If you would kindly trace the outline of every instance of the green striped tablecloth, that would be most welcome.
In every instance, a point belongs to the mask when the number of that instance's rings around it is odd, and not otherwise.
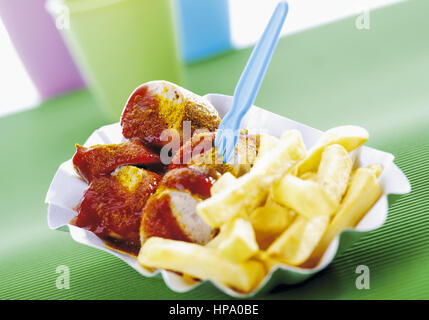
[[[371,134],[369,145],[395,154],[396,162],[409,178],[413,189],[411,194],[400,198],[392,196],[388,221],[382,228],[370,234],[343,254],[327,269],[305,283],[295,286],[280,286],[261,298],[276,299],[366,299],[429,298],[429,278],[427,272],[429,265],[429,90],[429,2],[422,0],[414,0],[375,11],[370,14],[370,30],[356,30],[353,18],[287,37],[281,40],[256,103],[269,110],[321,129],[325,129],[342,124],[357,124],[368,128]],[[0,298],[69,299],[210,299],[227,297],[214,289],[204,288],[184,294],[177,294],[167,289],[159,277],[146,279],[112,255],[75,243],[67,233],[50,231],[46,224],[46,206],[43,201],[50,182],[59,164],[72,156],[75,142],[83,143],[92,131],[105,123],[88,91],[78,91],[45,103],[38,108],[0,119],[1,152],[0,163],[0,232],[2,239],[0,247]],[[200,94],[211,92],[231,94],[250,52],[250,49],[229,53],[211,60],[188,66],[186,86]],[[371,273],[370,290],[357,290],[355,286],[355,267],[361,264],[368,265]],[[60,264],[70,267],[70,290],[56,289],[56,269]]]

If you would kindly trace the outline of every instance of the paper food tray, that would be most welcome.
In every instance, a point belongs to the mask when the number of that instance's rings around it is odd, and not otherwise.
[[[184,292],[197,289],[202,286],[214,286],[230,296],[237,297],[251,297],[266,291],[279,284],[295,284],[305,280],[327,266],[341,252],[368,232],[377,229],[385,223],[388,212],[387,194],[404,194],[410,192],[411,187],[408,180],[398,167],[393,162],[394,158],[392,154],[367,147],[361,147],[358,156],[359,166],[365,166],[376,163],[382,164],[384,169],[380,177],[380,181],[383,191],[380,198],[354,229],[346,230],[334,239],[316,268],[309,269],[287,266],[280,266],[272,270],[258,287],[249,294],[241,294],[223,285],[209,281],[192,282],[186,280],[174,273],[163,270],[151,271],[140,266],[135,258],[106,247],[103,242],[91,232],[69,224],[70,220],[78,214],[74,209],[79,204],[88,185],[81,179],[75,171],[71,159],[61,165],[55,175],[46,197],[46,203],[48,203],[48,224],[51,229],[55,229],[68,227],[71,236],[77,242],[109,252],[118,257],[144,276],[151,277],[161,272],[162,277],[169,288],[177,292]],[[242,127],[254,131],[263,131],[278,137],[287,129],[298,129],[302,134],[307,149],[313,146],[323,132],[257,107],[253,106],[244,119]],[[96,130],[86,141],[85,146],[97,144],[119,143],[124,141],[119,123],[115,123]],[[209,100],[218,111],[222,118],[232,105],[232,97],[218,94],[209,94],[204,97]]]

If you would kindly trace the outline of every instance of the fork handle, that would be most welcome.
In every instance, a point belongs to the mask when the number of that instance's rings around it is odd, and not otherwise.
[[[255,47],[240,78],[235,90],[234,95],[233,107],[226,116],[228,118],[236,118],[239,122],[247,112],[251,106],[253,104],[262,82],[270,61],[279,39],[279,35],[288,11],[288,3],[282,0],[277,6],[262,36]]]

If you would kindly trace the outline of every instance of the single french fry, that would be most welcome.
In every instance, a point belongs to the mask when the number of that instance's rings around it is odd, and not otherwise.
[[[288,208],[284,207],[272,200],[267,202],[263,207],[256,208],[249,216],[249,220],[255,231],[257,242],[261,249],[266,249],[276,237],[284,231],[291,223],[295,215],[293,211]]]
[[[267,154],[271,153],[272,150],[277,147],[277,146],[280,142],[280,141],[277,137],[267,134],[261,134],[259,137],[259,142],[260,140],[257,156],[255,162],[259,161],[259,159],[260,159]]]
[[[329,223],[329,216],[324,215],[308,219],[302,216],[297,216],[293,222],[270,246],[267,250],[267,254],[271,257],[284,263],[295,266],[301,264],[307,260],[319,242],[325,231]]]
[[[316,171],[320,162],[321,156],[324,149],[326,147],[333,144],[338,144],[344,147],[349,152],[357,148],[363,144],[368,140],[369,136],[368,132],[364,128],[357,126],[340,126],[326,131],[314,147],[310,149],[308,156],[299,163],[296,169],[297,177],[308,171]]]
[[[145,267],[158,268],[180,272],[190,275],[203,280],[208,279],[218,283],[223,284],[244,292],[249,292],[256,287],[265,276],[266,272],[264,266],[258,261],[250,260],[239,264],[228,259],[215,249],[202,246],[197,244],[180,241],[152,237],[147,240],[141,249],[137,259],[139,264]]]
[[[366,129],[362,127],[353,125],[345,125],[332,128],[324,132],[324,133],[319,141],[320,145],[340,144],[349,151],[351,151],[362,145],[364,143],[369,139],[369,134]]]
[[[303,180],[287,173],[278,183],[273,186],[273,196],[275,201],[285,206],[290,208],[299,214],[309,218],[315,217],[321,215],[325,215],[329,216],[335,212],[338,207],[338,203],[335,202],[329,197],[318,183],[310,180]]]
[[[222,226],[220,233],[210,242],[206,245],[209,247],[215,248],[231,261],[238,262],[242,262],[248,259],[258,252],[259,248],[255,237],[255,233],[250,222],[241,218],[237,218]]]
[[[283,231],[290,223],[294,216],[293,212],[289,209],[282,206],[274,202],[267,205],[260,207],[256,208],[249,216],[249,220],[256,231],[258,232],[270,234],[277,234]]]
[[[334,143],[334,145],[327,146],[323,152],[317,174],[317,180],[327,195],[331,197],[335,202],[339,203],[346,190],[348,183],[352,167],[352,161],[346,149],[340,145]]]
[[[212,186],[210,190],[211,195],[217,194],[223,191],[231,186],[236,182],[237,178],[236,178],[229,172],[227,172],[221,176]]]
[[[351,177],[349,186],[340,208],[329,225],[322,239],[306,264],[313,266],[317,265],[321,258],[332,241],[339,233],[345,229],[354,227],[370,209],[379,198],[382,191],[376,175],[381,173],[381,166],[377,165],[366,168],[360,168],[353,172]]]
[[[257,162],[250,172],[238,178],[234,185],[198,204],[197,211],[205,222],[209,225],[215,228],[231,220],[241,214],[247,215],[266,200],[270,188],[273,183],[277,181],[299,161],[305,157],[306,151],[299,131],[292,130],[287,132],[280,140],[279,145],[271,153],[266,155]]]

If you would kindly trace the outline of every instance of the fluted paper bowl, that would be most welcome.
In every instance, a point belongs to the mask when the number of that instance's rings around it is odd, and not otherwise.
[[[333,240],[317,267],[310,269],[288,266],[279,266],[273,269],[256,289],[247,294],[239,293],[221,284],[210,281],[191,282],[171,272],[163,270],[152,271],[139,265],[134,257],[116,251],[106,247],[103,242],[91,232],[69,224],[70,220],[78,213],[74,209],[78,204],[88,186],[75,172],[71,159],[61,164],[52,182],[46,197],[48,205],[48,224],[51,229],[68,228],[71,236],[77,242],[109,252],[122,260],[144,276],[151,277],[161,273],[166,285],[175,292],[185,292],[191,290],[198,290],[202,287],[213,286],[233,297],[250,297],[269,289],[279,284],[296,284],[307,279],[329,265],[335,257],[368,232],[379,228],[385,223],[388,212],[388,194],[404,194],[410,192],[411,187],[406,177],[394,163],[394,155],[368,147],[361,147],[358,154],[358,160],[361,167],[376,163],[382,164],[384,169],[380,178],[383,193],[380,198],[368,212],[355,228],[345,230]],[[322,132],[318,130],[257,107],[253,105],[243,122],[244,129],[263,131],[278,137],[286,130],[295,128],[301,132],[307,148],[315,144]],[[86,141],[85,146],[97,144],[119,143],[124,141],[119,123],[115,123],[96,130]],[[232,97],[218,94],[209,94],[205,96],[223,117],[232,105]]]

